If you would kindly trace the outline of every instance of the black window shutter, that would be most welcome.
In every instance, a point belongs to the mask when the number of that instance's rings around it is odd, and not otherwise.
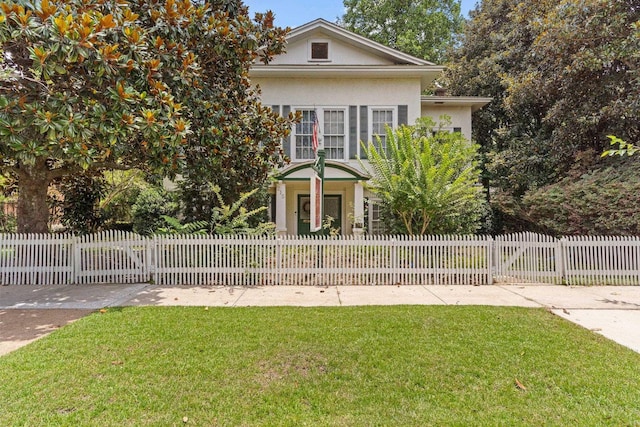
[[[368,106],[360,106],[360,139],[364,144],[368,146],[368,141],[369,143],[370,138],[368,134]],[[363,159],[367,158],[366,152],[363,149],[360,157]]]
[[[359,143],[357,122],[358,120],[357,116],[358,112],[357,106],[349,106],[349,158],[353,159],[357,158],[358,152],[358,147]]]
[[[283,142],[285,155],[291,158],[291,137],[290,135],[285,138]],[[290,111],[291,113],[291,106],[287,105],[283,105],[282,108],[282,116],[286,118],[287,116],[288,118]]]
[[[408,124],[408,106],[406,105],[398,105],[398,124],[399,126]]]

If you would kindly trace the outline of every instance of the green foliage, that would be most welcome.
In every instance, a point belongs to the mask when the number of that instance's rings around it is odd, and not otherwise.
[[[340,24],[350,30],[383,44],[420,58],[426,59],[435,63],[441,63],[445,58],[448,48],[452,46],[457,34],[461,31],[464,20],[461,16],[460,0],[421,0],[417,1],[393,0],[388,1],[368,0],[344,0],[345,13],[340,20]]]
[[[263,214],[266,210],[266,206],[261,206],[253,209],[247,208],[247,203],[261,190],[257,188],[249,192],[241,194],[238,200],[230,204],[225,202],[220,188],[210,184],[206,191],[216,199],[216,205],[210,208],[210,215],[208,220],[199,220],[183,223],[174,217],[162,216],[168,226],[157,229],[160,234],[199,234],[232,235],[264,235],[273,234],[275,230],[275,224],[264,221]]]
[[[640,235],[640,175],[640,168],[632,159],[624,163],[600,168],[578,177],[567,177],[556,183],[527,193],[523,200],[524,216],[551,234],[560,235]]]
[[[425,135],[425,130],[434,128],[435,123],[431,119],[425,118],[419,121],[416,127],[403,126],[396,130],[387,129],[386,138],[386,149],[380,146],[380,138],[377,145],[370,142],[364,147],[369,161],[368,165],[363,163],[363,167],[371,174],[372,178],[366,186],[381,198],[385,223],[393,224],[393,218],[399,219],[402,228],[394,231],[411,234],[423,234],[472,233],[477,230],[483,211],[482,189],[479,185],[479,171],[476,164],[477,147],[467,142],[460,133],[452,133],[441,131],[429,136]]]
[[[38,190],[55,179],[88,170],[128,169],[135,167],[171,176],[178,173],[199,175],[211,170],[230,180],[229,188],[263,180],[271,169],[284,161],[279,140],[289,132],[291,120],[279,117],[259,102],[259,93],[250,86],[248,68],[258,60],[267,62],[284,48],[285,31],[274,27],[272,14],[256,14],[254,21],[248,17],[248,10],[238,1],[191,2],[187,1],[147,2],[118,2],[95,0],[31,0],[3,2],[0,11],[0,49],[3,53],[0,76],[0,170],[14,172],[19,184],[19,231],[45,232],[47,211],[42,209],[46,193]]]
[[[617,145],[619,147],[616,149],[612,149],[606,150],[602,153],[602,157],[619,155],[617,156],[631,156],[640,150],[640,147],[630,143],[628,143],[618,137],[611,135],[606,136],[610,139],[610,145],[613,146]]]
[[[11,197],[7,196],[10,194],[11,180],[5,176],[0,174],[0,233],[15,232],[16,226],[16,221],[15,216],[5,212],[5,204],[13,201]]]
[[[132,208],[138,196],[143,189],[148,188],[151,184],[145,181],[145,176],[142,171],[135,169],[127,171],[115,171],[103,172],[105,187],[104,194],[100,201],[100,209],[105,228],[114,229],[125,229],[130,230],[133,219],[132,212]]]
[[[206,234],[208,227],[208,223],[205,221],[199,221],[182,224],[179,219],[164,215],[162,217],[168,226],[159,228],[156,233],[160,235],[183,234],[199,234],[203,235]]]
[[[133,231],[142,235],[148,235],[152,234],[161,228],[167,226],[164,216],[175,216],[179,207],[177,203],[172,200],[172,195],[161,189],[151,187],[141,191],[137,198],[135,203],[132,208],[133,224]]]
[[[261,222],[256,225],[251,225],[251,219],[266,211],[266,205],[250,210],[243,205],[260,189],[255,189],[249,192],[242,194],[239,199],[230,205],[225,203],[219,188],[214,186],[213,191],[218,199],[219,205],[213,208],[210,224],[210,229],[213,234],[224,235],[234,235],[238,234],[257,235],[273,234],[275,230],[275,224],[267,222]]]
[[[102,175],[93,175],[85,173],[67,177],[60,182],[59,188],[63,196],[62,207],[62,215],[61,222],[65,227],[69,231],[80,234],[86,234],[98,231],[103,223],[103,219],[99,208],[100,200],[105,192],[105,183]]]
[[[267,205],[268,194],[264,183],[256,182],[252,183],[247,191],[240,191],[236,188],[232,189],[220,187],[217,183],[222,180],[213,178],[212,182],[208,173],[201,176],[188,176],[178,182],[178,196],[182,205],[184,219],[189,222],[203,221],[210,222],[215,208],[233,204],[246,193],[251,192],[250,196],[244,198],[243,206],[250,211]],[[265,221],[266,217],[262,215],[254,215],[248,219],[249,225],[254,226]]]
[[[448,87],[454,95],[491,96],[495,101],[474,115],[474,140],[480,144],[484,163],[484,184],[502,192],[500,205],[519,205],[525,193],[561,180],[575,167],[576,161],[590,151],[602,152],[607,146],[607,135],[615,134],[625,141],[640,141],[640,105],[637,101],[637,90],[640,85],[640,10],[634,2],[622,0],[613,1],[597,0],[574,1],[532,0],[483,0],[472,13],[459,46],[452,53],[446,74]]]

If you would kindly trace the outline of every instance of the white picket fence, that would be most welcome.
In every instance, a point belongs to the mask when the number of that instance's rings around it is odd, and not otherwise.
[[[117,231],[110,231],[81,237],[64,235],[0,234],[0,284],[53,284],[136,283],[151,282],[166,285],[331,285],[446,284],[542,283],[639,285],[640,281],[640,238],[622,237],[570,237],[559,239],[537,234],[527,233],[491,237],[479,236],[371,236],[307,237],[297,236],[275,237],[176,235],[145,238],[136,234]]]
[[[486,237],[456,237],[452,236],[432,237],[386,236],[358,237],[351,236],[333,237],[309,237],[291,236],[287,237],[207,236],[167,236],[154,238],[155,257],[154,280],[159,284],[175,284],[270,285],[312,285],[417,284],[456,284],[461,283],[484,284],[491,282],[490,239]]]

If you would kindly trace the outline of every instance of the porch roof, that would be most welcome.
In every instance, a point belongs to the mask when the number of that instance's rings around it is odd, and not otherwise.
[[[343,162],[328,160],[325,163],[325,181],[365,181],[371,178],[369,175]],[[314,173],[313,166],[315,161],[312,160],[303,162],[291,164],[280,171],[275,175],[276,179],[282,181],[308,181]]]

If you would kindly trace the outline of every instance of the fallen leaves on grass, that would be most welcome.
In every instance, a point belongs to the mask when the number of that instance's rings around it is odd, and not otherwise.
[[[527,389],[516,377],[515,380],[515,384],[517,388],[523,391],[527,391]]]

